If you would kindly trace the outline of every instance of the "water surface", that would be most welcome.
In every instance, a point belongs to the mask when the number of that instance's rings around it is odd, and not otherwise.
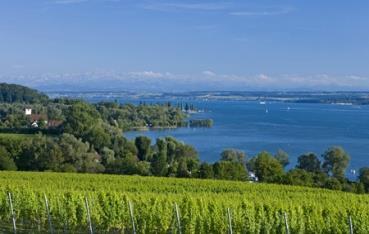
[[[172,136],[194,146],[198,151],[202,160],[212,162],[218,159],[221,152],[227,148],[235,148],[243,150],[249,156],[253,156],[259,152],[265,150],[275,153],[278,149],[282,149],[290,155],[292,165],[296,163],[297,157],[305,152],[314,152],[320,155],[329,147],[337,145],[342,146],[352,156],[350,168],[355,169],[365,166],[369,166],[369,106],[351,106],[324,104],[274,103],[261,104],[257,102],[233,101],[198,101],[193,103],[198,107],[206,110],[206,112],[193,115],[192,118],[211,118],[215,121],[213,128],[185,128],[162,130],[130,132],[124,133],[129,139],[139,135],[146,135],[154,140],[159,137]]]

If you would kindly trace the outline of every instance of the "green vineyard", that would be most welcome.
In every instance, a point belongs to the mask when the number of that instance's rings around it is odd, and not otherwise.
[[[21,233],[351,233],[369,233],[369,196],[309,188],[264,184],[209,180],[204,180],[105,175],[15,172],[0,172],[0,233]]]

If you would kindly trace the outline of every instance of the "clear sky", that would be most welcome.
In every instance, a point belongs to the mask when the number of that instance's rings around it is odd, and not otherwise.
[[[200,1],[180,0],[2,0],[0,4],[0,80],[39,86],[62,85],[69,82],[88,83],[91,89],[100,88],[108,83],[122,84],[122,89],[157,89],[158,84],[163,89],[170,89],[179,85],[185,86],[189,90],[212,90],[216,89],[239,90],[307,89],[336,90],[369,90],[369,1],[365,0],[348,1],[344,0],[310,0],[306,1],[246,0],[204,0]]]

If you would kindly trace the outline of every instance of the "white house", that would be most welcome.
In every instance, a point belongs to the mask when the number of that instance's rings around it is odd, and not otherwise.
[[[254,182],[258,182],[258,178],[255,174],[255,173],[250,171],[249,174],[249,176],[250,180]]]
[[[32,109],[28,108],[26,108],[25,111],[25,115],[27,116],[32,115]]]
[[[38,124],[37,121],[35,121],[30,125],[34,128],[38,128]]]

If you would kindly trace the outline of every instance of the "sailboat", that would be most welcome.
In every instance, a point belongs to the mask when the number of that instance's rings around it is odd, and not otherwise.
[[[265,107],[265,113],[268,113],[269,112],[266,104],[267,104],[266,101],[260,101],[259,103],[260,105],[264,105]]]

